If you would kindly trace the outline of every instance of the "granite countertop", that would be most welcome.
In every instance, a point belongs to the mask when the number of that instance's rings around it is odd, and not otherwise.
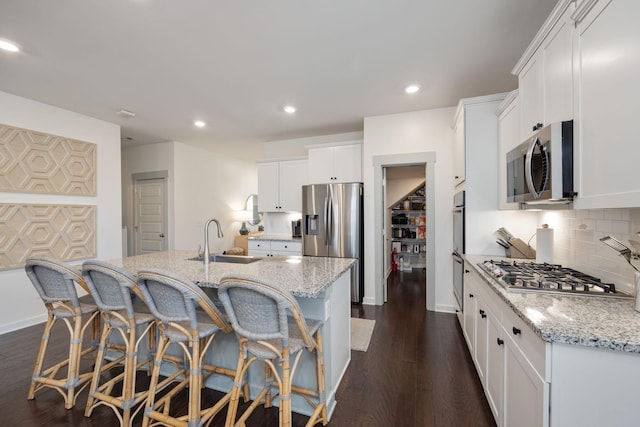
[[[278,256],[265,258],[249,264],[221,263],[211,263],[206,267],[202,261],[187,260],[196,255],[194,251],[185,250],[154,253],[112,260],[107,261],[135,275],[140,269],[151,268],[160,269],[172,273],[190,280],[202,287],[217,287],[223,277],[228,274],[240,274],[252,276],[279,286],[298,297],[317,298],[333,283],[343,274],[349,270],[356,260],[347,258],[303,257]]]
[[[301,243],[301,237],[297,237],[278,235],[262,235],[258,236],[249,236],[248,239],[251,240],[258,240],[279,241],[283,241],[287,242],[294,241],[300,241]]]
[[[509,291],[501,285],[476,264],[495,257],[464,255],[465,261],[478,272],[492,290],[504,300],[525,323],[544,341],[551,343],[559,343],[602,348],[625,352],[640,353],[640,313],[634,310],[634,298],[622,299],[592,296],[545,294],[526,292]]]

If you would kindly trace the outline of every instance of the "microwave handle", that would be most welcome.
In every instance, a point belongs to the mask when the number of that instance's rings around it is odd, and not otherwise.
[[[537,192],[535,186],[533,182],[532,169],[533,153],[535,148],[539,141],[539,137],[534,137],[530,145],[527,150],[525,158],[525,174],[526,184],[528,188],[529,192],[534,200],[540,198],[540,193]]]

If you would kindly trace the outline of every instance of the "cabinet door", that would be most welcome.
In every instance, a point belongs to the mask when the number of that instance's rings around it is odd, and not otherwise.
[[[507,178],[506,161],[507,153],[514,148],[520,143],[520,120],[519,99],[516,95],[504,109],[499,117],[499,156],[498,160],[499,180],[499,190],[498,197],[500,209],[519,209],[519,203],[507,203]]]
[[[463,290],[464,294],[463,302],[464,332],[472,359],[475,359],[476,331],[476,316],[477,312],[476,301],[477,300],[476,296],[475,273],[471,272],[467,273],[465,269],[464,280],[464,286]]]
[[[486,378],[488,358],[488,347],[489,343],[488,341],[489,319],[488,320],[489,313],[489,309],[481,298],[477,300],[476,327],[476,345],[475,349],[476,353],[476,366],[478,375],[482,384],[486,386]]]
[[[548,426],[549,420],[548,408],[549,402],[549,386],[536,372],[513,341],[505,334],[504,354],[505,372],[506,378],[504,394],[504,426],[510,426],[535,427]]]
[[[505,355],[504,332],[499,321],[495,316],[493,312],[489,310],[487,318],[488,325],[487,328],[487,356],[488,354],[485,391],[488,402],[498,426],[503,426],[503,411],[505,363],[504,361]]]
[[[333,182],[340,182],[344,183],[349,182],[362,182],[362,153],[361,144],[356,145],[352,145],[336,146],[334,149],[334,178]]]
[[[301,241],[271,241],[271,255],[282,255],[287,256],[298,255],[302,255],[302,245]]]
[[[285,211],[296,211],[300,212],[302,209],[302,186],[307,184],[307,179],[308,165],[307,160],[296,160],[292,161],[281,161],[279,167],[279,180],[280,210]]]
[[[336,182],[332,179],[334,176],[334,151],[333,147],[324,147],[322,148],[313,148],[308,150],[308,175],[309,183],[314,184]]]
[[[542,45],[543,83],[544,94],[543,99],[544,120],[545,124],[573,119],[573,62],[572,51],[573,23],[569,18],[574,9],[571,5],[545,38]]]
[[[279,162],[269,162],[267,163],[258,163],[258,184],[259,206],[260,211],[267,212],[272,212],[279,211],[280,202],[279,199]]]
[[[532,57],[519,75],[520,115],[521,116],[520,139],[522,141],[533,134],[538,123],[543,123],[543,93],[542,82],[541,59],[540,53]]]
[[[457,118],[454,130],[453,151],[453,159],[454,163],[453,167],[454,175],[454,185],[457,185],[465,181],[465,170],[466,166],[465,161],[465,124],[464,109]]]
[[[638,40],[640,40],[640,27],[637,23],[637,18],[640,14],[640,2],[601,0],[590,8],[594,2],[583,2],[576,12],[576,72],[575,76],[577,96],[574,151],[577,147],[575,180],[577,185],[578,197],[574,203],[575,209],[634,207],[640,206],[640,182],[637,170],[640,157],[640,145],[635,125],[638,118],[638,100],[640,96]]]

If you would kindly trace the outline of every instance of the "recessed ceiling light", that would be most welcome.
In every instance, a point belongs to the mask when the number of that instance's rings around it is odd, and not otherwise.
[[[20,51],[20,50],[19,46],[14,43],[7,40],[0,40],[0,49],[2,49],[11,52],[16,52]]]
[[[194,125],[201,128],[206,126],[206,124],[205,122],[200,120],[196,120],[195,122],[194,120]]]
[[[297,108],[291,105],[288,105],[283,108],[283,109],[286,113],[291,114],[295,113]]]
[[[408,94],[413,94],[419,91],[420,90],[420,86],[415,84],[411,84],[413,85],[409,85],[405,88],[405,92]]]

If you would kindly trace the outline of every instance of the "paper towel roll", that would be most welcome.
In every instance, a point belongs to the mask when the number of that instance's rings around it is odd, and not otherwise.
[[[639,312],[640,312],[640,272],[635,272],[635,310]]]
[[[536,263],[553,263],[553,239],[554,237],[552,228],[538,228],[536,232]]]

